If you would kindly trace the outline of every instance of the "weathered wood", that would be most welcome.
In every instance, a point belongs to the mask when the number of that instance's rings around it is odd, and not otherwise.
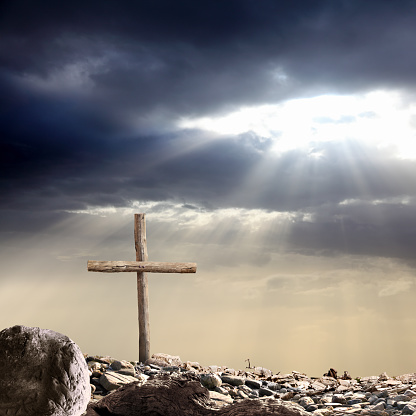
[[[196,273],[197,263],[177,263],[167,262],[121,261],[102,261],[88,260],[88,271],[109,273],[126,272],[139,272],[162,273]]]
[[[90,403],[87,409],[86,416],[152,416],[156,415],[177,416],[206,416],[210,415],[227,416],[310,416],[301,406],[291,402],[286,402],[273,398],[252,400],[248,399],[220,407],[210,399],[209,391],[200,384],[197,375],[188,374],[176,375],[162,375],[151,378],[144,384],[132,383],[120,388],[96,403]]]
[[[159,273],[196,273],[196,263],[183,263],[149,262],[148,260],[146,234],[145,214],[134,214],[134,235],[136,255],[136,261],[88,261],[88,271],[109,273],[122,272],[137,272],[138,322],[139,320],[139,360],[143,363],[149,359],[150,355],[150,336],[148,286],[148,282],[146,272]]]
[[[150,331],[149,310],[148,287],[148,282],[147,275],[142,271],[137,271],[137,285],[138,307],[139,339],[139,361],[144,363],[146,360],[150,358]],[[134,233],[136,256],[136,261],[140,262],[144,262],[148,261],[145,215],[144,213],[134,215]]]

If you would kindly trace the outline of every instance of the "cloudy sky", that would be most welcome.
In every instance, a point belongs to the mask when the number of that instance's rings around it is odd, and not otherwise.
[[[0,4],[0,328],[21,324],[52,329],[69,335],[86,353],[138,360],[136,275],[87,273],[87,260],[134,260],[133,213],[146,212],[149,260],[159,261],[187,261],[199,263],[196,275],[149,275],[151,331],[151,352],[166,352],[190,361],[244,368],[248,357],[252,364],[284,373],[295,370],[318,376],[332,367],[356,376],[416,372],[415,260],[416,240],[416,2],[404,0],[296,0],[291,2],[272,0],[89,1],[73,2],[6,0]]]

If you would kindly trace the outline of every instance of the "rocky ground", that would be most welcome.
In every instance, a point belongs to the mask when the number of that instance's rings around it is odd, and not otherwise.
[[[151,377],[160,374],[174,374],[191,372],[197,375],[201,384],[209,390],[210,398],[220,405],[225,406],[239,401],[262,398],[272,398],[294,403],[301,409],[305,410],[312,415],[344,415],[348,414],[389,416],[398,415],[416,415],[416,372],[390,378],[386,373],[376,376],[353,379],[346,373],[338,377],[336,370],[330,369],[327,374],[319,378],[309,377],[305,374],[293,371],[289,374],[273,374],[270,370],[259,367],[238,370],[216,366],[203,367],[197,362],[182,362],[179,357],[162,354],[155,354],[145,364],[114,359],[109,357],[86,357],[89,369],[92,393],[91,401],[97,401],[126,384],[133,382],[145,383]]]

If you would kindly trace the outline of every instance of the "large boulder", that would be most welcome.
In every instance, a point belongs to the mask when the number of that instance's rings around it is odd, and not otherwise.
[[[91,392],[88,368],[84,357],[78,346],[66,336],[50,330],[17,325],[0,331],[0,415],[5,414],[13,416],[79,416],[84,412],[90,399]]]

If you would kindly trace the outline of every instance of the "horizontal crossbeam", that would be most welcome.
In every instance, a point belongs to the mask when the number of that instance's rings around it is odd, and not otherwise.
[[[159,262],[153,262],[145,261],[141,262],[137,261],[102,261],[88,260],[88,271],[97,272],[113,273],[122,272],[139,272],[162,273],[196,273],[197,263],[181,263]]]

